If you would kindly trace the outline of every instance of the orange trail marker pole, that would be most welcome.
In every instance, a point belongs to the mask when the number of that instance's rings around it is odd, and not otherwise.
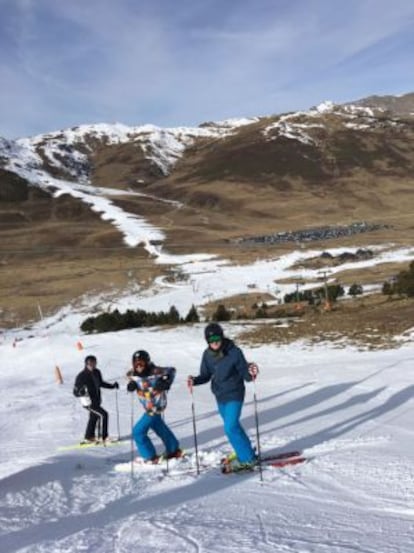
[[[63,384],[63,379],[61,371],[58,365],[56,365],[55,368],[55,377],[57,384]]]

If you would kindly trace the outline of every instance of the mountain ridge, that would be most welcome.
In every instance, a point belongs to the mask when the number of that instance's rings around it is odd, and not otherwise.
[[[324,128],[322,123],[308,124],[297,120],[308,118],[318,119],[320,115],[341,114],[344,119],[344,127],[362,130],[372,128],[375,117],[383,124],[388,119],[389,124],[399,125],[396,121],[391,121],[389,113],[381,106],[390,105],[395,115],[402,111],[407,115],[408,105],[412,106],[412,113],[414,113],[414,92],[400,97],[384,96],[372,96],[352,103],[338,104],[325,102],[308,110],[264,117],[244,118],[202,123],[197,127],[185,127],[163,128],[154,125],[128,126],[120,123],[110,124],[101,123],[90,125],[82,125],[66,129],[15,140],[0,139],[0,161],[6,162],[14,157],[21,157],[21,152],[31,157],[31,164],[42,166],[52,174],[64,173],[65,178],[81,180],[92,177],[88,172],[88,156],[93,158],[96,148],[115,147],[132,144],[137,147],[134,153],[141,164],[147,164],[146,171],[150,176],[150,182],[168,176],[185,152],[197,143],[234,136],[242,127],[249,126],[265,121],[270,122],[263,130],[264,137],[270,141],[281,137],[311,145],[315,142],[315,137],[308,131],[312,128]],[[17,168],[11,169],[19,172]]]
[[[114,268],[125,264],[142,282],[163,271],[151,261],[165,249],[173,253],[213,253],[241,261],[252,255],[273,255],[277,249],[262,249],[253,254],[234,246],[236,239],[311,228],[326,225],[348,225],[362,220],[384,228],[364,237],[378,243],[391,240],[401,244],[413,239],[411,220],[414,207],[414,117],[407,113],[400,115],[401,105],[407,111],[414,94],[398,98],[387,110],[377,99],[368,107],[362,100],[342,105],[326,102],[308,110],[263,117],[245,118],[203,123],[198,127],[181,127],[165,129],[151,125],[132,127],[120,124],[86,125],[13,141],[0,138],[0,202],[2,250],[6,296],[10,296],[9,280],[26,282],[20,290],[29,290],[28,276],[35,268],[47,279],[47,270],[38,266],[61,260],[57,269],[64,293],[53,279],[48,291],[51,305],[92,290],[126,286],[130,279],[123,270]],[[111,278],[97,283],[97,275],[84,272],[85,262],[102,270],[108,263],[112,267]],[[75,287],[69,280],[75,266],[78,276]]]

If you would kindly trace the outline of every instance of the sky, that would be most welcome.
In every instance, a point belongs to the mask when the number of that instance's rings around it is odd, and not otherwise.
[[[194,126],[206,121],[238,117],[267,115],[308,108],[326,100],[344,102],[375,94],[401,94],[414,91],[414,3],[410,0],[177,0],[73,0],[66,2],[51,0],[0,0],[0,136],[7,138],[27,136],[82,124],[119,122],[129,125],[154,124],[165,127],[188,125]]]

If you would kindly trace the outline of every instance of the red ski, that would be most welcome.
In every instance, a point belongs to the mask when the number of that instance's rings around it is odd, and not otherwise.
[[[308,458],[301,456],[297,456],[299,457],[294,457],[286,458],[278,460],[274,460],[266,461],[263,463],[265,466],[269,466],[273,467],[280,468],[291,465],[294,465],[306,462]]]
[[[303,456],[301,451],[290,451],[272,455],[266,455],[261,458],[260,465],[263,467],[269,467],[282,468],[286,466],[299,464],[307,461],[307,458]],[[250,472],[258,469],[259,463],[247,466],[239,465],[241,466],[234,465],[230,462],[221,464],[221,470],[223,474],[227,474],[243,472]]]
[[[303,452],[296,450],[292,451],[284,452],[272,455],[271,454],[262,456],[261,458],[261,462],[263,463],[267,463],[280,460],[301,457]]]

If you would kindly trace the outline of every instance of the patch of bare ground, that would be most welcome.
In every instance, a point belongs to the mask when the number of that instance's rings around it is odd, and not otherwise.
[[[0,267],[0,327],[7,328],[25,325],[39,318],[38,305],[40,305],[45,316],[55,313],[58,309],[70,303],[74,304],[86,294],[114,294],[118,296],[125,290],[129,290],[133,287],[146,288],[161,271],[146,255],[140,255],[139,249],[130,250],[122,248],[118,249],[107,249],[99,250],[87,249],[82,252],[77,251],[75,255],[68,250],[59,253],[27,256],[23,259],[3,261]]]
[[[0,230],[0,328],[8,328],[27,324],[39,318],[38,303],[42,308],[44,315],[52,314],[65,305],[75,302],[85,294],[119,293],[135,284],[145,288],[163,269],[155,264],[143,247],[129,248],[123,243],[121,234],[112,226],[103,221],[84,204],[66,195],[56,199],[41,191],[22,185],[21,192],[23,199],[19,204],[13,198],[0,202],[1,225]],[[3,217],[16,209],[17,204],[21,218]]]
[[[245,160],[246,152],[254,156],[261,143],[249,144],[238,153],[234,139],[229,140],[230,156],[219,154],[214,167],[204,162],[198,170],[198,161],[203,155],[205,147],[213,158],[219,143],[212,141],[201,146],[195,158],[183,159],[169,178],[160,178],[151,164],[141,165],[144,157],[137,155],[136,147],[103,149],[99,158],[94,159],[93,183],[105,186],[128,188],[183,203],[181,207],[155,199],[131,196],[111,197],[115,204],[162,229],[166,236],[164,250],[176,254],[211,253],[237,264],[247,265],[259,259],[272,259],[296,250],[323,250],[338,247],[366,247],[391,243],[401,246],[414,243],[413,208],[414,204],[413,179],[405,174],[371,175],[361,168],[346,172],[339,178],[334,170],[319,182],[317,173],[308,183],[303,175],[280,173],[273,146],[266,146],[264,156],[272,166],[264,171],[256,159]],[[165,268],[155,265],[143,248],[125,248],[121,235],[110,222],[104,221],[85,204],[66,195],[54,199],[47,193],[29,186],[19,178],[3,171],[0,179],[0,327],[23,325],[37,317],[37,302],[41,303],[44,312],[48,314],[88,293],[121,292],[132,283],[147,284]],[[323,225],[347,225],[356,221],[389,224],[390,228],[339,239],[305,243],[239,245],[234,243],[235,238],[302,229]],[[383,266],[335,275],[345,284],[381,282],[402,268]],[[251,129],[244,129],[243,135],[249,135]],[[288,152],[289,144],[280,146]]]
[[[260,323],[255,325],[239,337],[243,342],[253,346],[265,343],[286,344],[299,340],[304,340],[312,344],[326,342],[332,342],[338,347],[353,345],[361,349],[385,349],[397,347],[400,343],[396,338],[409,332],[414,326],[414,298],[407,298],[389,299],[381,294],[375,294],[364,298],[343,300],[336,303],[331,310],[326,310],[322,307],[307,306],[303,305],[299,306],[296,312],[296,318],[292,318],[288,323],[279,321],[262,319]],[[284,308],[292,314],[292,306],[279,306],[279,317]]]
[[[203,313],[207,320],[214,319],[214,314],[220,304],[224,305],[227,310],[232,314],[232,318],[243,319],[248,319],[254,317],[258,307],[264,303],[274,300],[274,297],[266,293],[254,292],[254,286],[252,286],[251,293],[234,295],[221,300],[212,301],[203,307]],[[269,313],[275,314],[275,308],[269,309]],[[284,314],[287,309],[283,311],[282,316],[287,316]]]

